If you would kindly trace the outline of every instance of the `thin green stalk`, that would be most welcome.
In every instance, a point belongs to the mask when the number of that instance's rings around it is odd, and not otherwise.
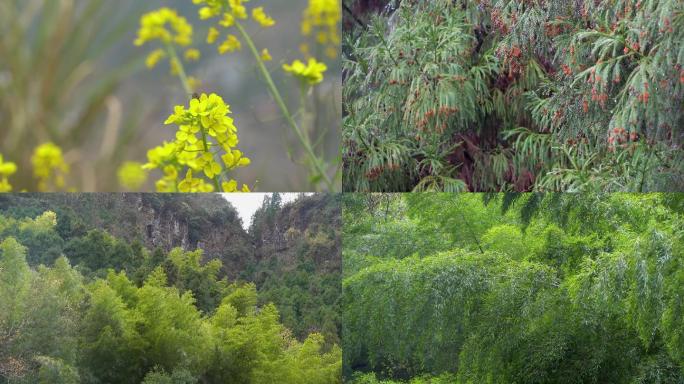
[[[168,42],[166,45],[167,52],[171,59],[171,63],[175,62],[177,64],[178,74],[185,91],[188,95],[192,94],[192,90],[189,84],[188,78],[174,46]]]
[[[306,95],[306,85],[304,81],[300,81],[300,112],[303,120],[308,118],[307,114]],[[310,138],[307,131],[306,130],[302,133],[306,135],[306,141],[310,142]]]
[[[200,130],[202,134],[202,140],[205,152],[207,153],[211,153],[209,149],[205,131],[204,128],[200,129]],[[216,187],[216,192],[220,192],[221,190],[217,174],[212,179],[215,189]]]
[[[249,47],[251,52],[255,58],[259,69],[271,93],[284,116],[306,151],[315,170],[323,179],[330,191],[334,189],[333,183],[323,166],[320,159],[316,155],[310,143],[301,130],[289,111],[283,99],[263,61],[252,39],[240,23],[236,22],[236,27]]]

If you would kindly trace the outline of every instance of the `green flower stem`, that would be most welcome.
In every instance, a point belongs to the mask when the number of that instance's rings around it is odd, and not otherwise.
[[[249,47],[257,62],[258,67],[270,91],[288,123],[299,139],[308,155],[312,163],[315,170],[323,179],[330,191],[334,190],[334,185],[313,149],[309,141],[299,127],[289,111],[261,57],[253,41],[241,24],[236,22],[236,27]]]
[[[202,134],[202,140],[205,152],[210,153],[211,153],[209,149],[208,142],[206,136],[206,134],[204,128],[201,128],[200,130]],[[215,189],[216,187],[216,192],[221,192],[220,184],[219,182],[218,175],[214,175],[212,179]]]
[[[171,58],[172,62],[175,61],[177,65],[178,73],[180,79],[183,87],[188,95],[192,94],[192,90],[189,84],[188,78],[183,65],[176,51],[175,47],[171,44],[167,42],[166,46],[168,54]],[[204,127],[201,127],[202,139],[203,146],[206,153],[211,153],[209,147]],[[220,184],[217,174],[213,176],[212,180],[217,193],[221,191]]]
[[[179,76],[181,82],[184,89],[188,95],[192,94],[192,90],[189,84],[188,78],[182,63],[178,55],[174,46],[170,43],[166,43],[166,49],[171,59],[171,63],[176,62]]]
[[[304,120],[308,118],[307,114],[306,95],[306,91],[307,87],[306,83],[302,80],[300,80],[300,111],[301,115]],[[308,142],[310,142],[310,138],[305,128],[303,133],[305,136]]]

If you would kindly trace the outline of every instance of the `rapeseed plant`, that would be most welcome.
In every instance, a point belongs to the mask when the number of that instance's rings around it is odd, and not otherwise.
[[[175,141],[153,149],[148,154],[148,162],[141,169],[147,170],[158,169],[163,172],[163,177],[155,184],[158,192],[237,192],[238,182],[227,177],[228,171],[249,165],[251,161],[235,148],[239,141],[233,119],[229,117],[230,109],[221,97],[214,94],[192,98],[187,109],[183,106],[176,106],[173,114],[166,120],[165,125],[173,124],[178,126]],[[141,19],[141,25],[135,45],[141,46],[149,42],[161,41],[164,50],[155,50],[147,57],[148,64],[169,56],[173,74],[178,76],[188,94],[192,92],[192,79],[187,76],[182,63],[178,56],[176,46],[187,48],[184,57],[191,60],[199,59],[201,53],[196,48],[191,48],[193,29],[186,19],[178,15],[176,11],[165,8],[144,15]],[[228,44],[220,49],[233,50],[240,48],[238,39],[227,39]],[[125,176],[134,172],[131,165],[125,174],[119,174]],[[249,186],[243,185],[240,191],[249,192]],[[183,179],[178,179],[181,174],[185,175]],[[223,165],[217,160],[223,160]]]
[[[146,64],[149,69],[156,67],[161,60],[168,58],[172,74],[179,77],[186,92],[190,95],[193,90],[191,86],[193,80],[188,78],[178,54],[178,49],[185,49],[184,58],[188,61],[200,60],[200,51],[192,47],[193,28],[185,18],[181,16],[174,10],[165,7],[156,11],[150,12],[141,17],[138,36],[134,43],[137,46],[142,46],[148,43],[161,42],[163,47],[154,50],[147,56]]]
[[[65,179],[68,175],[70,168],[64,159],[62,149],[54,143],[46,143],[36,147],[31,158],[31,163],[33,167],[33,176],[37,180],[38,190],[42,192],[56,191],[65,189],[66,185]],[[9,161],[5,161],[3,155],[0,153],[0,193],[13,192],[13,187],[9,181],[9,177],[17,173],[18,167],[16,163]]]
[[[317,184],[322,181],[330,191],[334,188],[334,182],[328,174],[329,164],[315,152],[315,145],[307,133],[295,119],[294,114],[290,111],[265,64],[273,59],[268,49],[259,50],[243,24],[249,17],[250,11],[245,4],[248,0],[193,0],[194,4],[200,5],[199,16],[201,20],[213,20],[216,24],[210,27],[206,41],[210,44],[218,44],[217,51],[221,54],[231,53],[241,51],[244,43],[256,62],[257,68],[286,121],[302,146],[306,156],[305,162],[309,168],[311,181]],[[317,62],[314,58],[310,58],[309,65],[304,65],[299,59],[289,66],[284,66],[283,70],[307,81],[302,82],[301,96],[301,114],[305,115],[306,105],[305,96],[308,86],[313,86],[323,81],[323,74],[327,68],[324,64]],[[262,7],[256,7],[251,10],[252,20],[263,28],[270,28],[276,25],[277,21],[267,14],[266,10]],[[304,22],[312,26],[322,26],[320,17],[327,8],[309,5],[311,10],[304,13],[312,15]],[[334,0],[338,8],[340,1]],[[224,29],[225,39],[221,38]],[[339,24],[339,19],[334,23]]]

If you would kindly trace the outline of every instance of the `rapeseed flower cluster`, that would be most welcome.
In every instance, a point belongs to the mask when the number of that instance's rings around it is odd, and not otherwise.
[[[222,34],[217,27],[227,28],[236,27],[241,31],[242,28],[238,21],[249,19],[249,11],[245,5],[250,0],[193,0],[194,5],[202,5],[199,11],[199,18],[205,20],[221,17],[216,27],[210,27],[207,39],[207,43],[212,44],[216,43]],[[228,33],[225,38],[218,47],[218,53],[223,54],[238,51],[242,49],[242,41],[234,34]],[[251,10],[252,19],[263,28],[268,28],[273,26],[277,23],[273,18],[266,13],[263,7],[256,7]]]
[[[9,181],[9,177],[13,175],[17,171],[17,167],[15,163],[11,162],[5,162],[2,155],[0,153],[0,193],[12,192],[12,187]]]
[[[215,94],[203,94],[198,98],[192,98],[188,107],[176,106],[174,112],[164,123],[178,125],[175,142],[167,143],[148,152],[148,162],[143,168],[148,169],[160,169],[164,175],[156,184],[158,192],[210,192],[221,190],[235,193],[238,189],[238,181],[225,179],[226,173],[237,168],[248,166],[252,162],[235,148],[239,142],[234,121],[230,116],[230,108],[221,97]],[[249,192],[249,187],[244,184],[239,190]],[[179,177],[184,171],[184,178],[179,181]]]
[[[175,75],[180,75],[186,83],[196,83],[195,79],[186,78],[176,48],[184,49],[183,58],[187,61],[195,61],[199,60],[201,55],[199,50],[191,48],[193,35],[193,27],[186,19],[178,14],[175,10],[165,7],[156,11],[150,12],[142,16],[137,38],[134,42],[136,46],[142,46],[147,43],[157,41],[162,43],[162,47],[154,50],[147,56],[146,65],[149,69],[156,67],[160,61],[168,58],[170,62],[171,73]]]
[[[309,0],[309,6],[304,12],[302,24],[302,34],[307,37],[314,36],[316,43],[325,47],[326,55],[331,58],[336,58],[338,54],[338,48],[341,41],[340,36],[340,28],[342,16],[341,5],[340,0]],[[310,48],[306,43],[301,47],[305,54],[310,54]]]
[[[184,17],[180,16],[176,11],[165,7],[156,11],[150,12],[142,16],[140,28],[138,32],[138,36],[134,45],[141,46],[148,42],[155,40],[159,40],[166,44],[173,43],[182,46],[188,46],[192,44],[192,40],[193,28]],[[171,27],[171,31],[166,27]]]
[[[62,149],[53,143],[45,143],[36,148],[31,159],[34,171],[34,175],[38,180],[38,191],[45,192],[55,189],[60,190],[65,187],[65,178],[69,171],[69,167],[66,163],[63,156]]]

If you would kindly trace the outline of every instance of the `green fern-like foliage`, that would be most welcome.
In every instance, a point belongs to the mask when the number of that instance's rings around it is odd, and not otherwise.
[[[684,187],[684,157],[682,153],[684,117],[684,5],[681,0],[554,1],[546,0],[518,1],[512,0],[472,1],[435,0],[422,2],[403,0],[395,14],[376,16],[368,26],[349,30],[345,46],[344,142],[345,191],[469,190],[474,191],[622,191],[679,190]]]

